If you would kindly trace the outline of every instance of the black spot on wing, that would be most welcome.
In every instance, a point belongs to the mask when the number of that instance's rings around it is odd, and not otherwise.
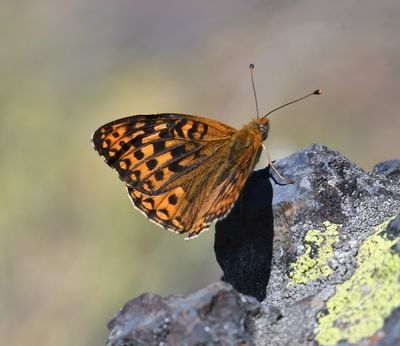
[[[156,171],[155,176],[154,174],[156,180],[159,181],[163,180],[164,175],[163,170],[161,170],[157,172]]]
[[[143,203],[147,203],[151,204],[151,210],[152,209],[154,209],[154,199],[152,198],[145,198],[144,200],[143,198]],[[150,208],[146,208],[149,209],[150,209]]]
[[[137,182],[138,181],[140,180],[141,172],[139,170],[135,170],[131,173],[135,176]]]
[[[180,162],[172,162],[172,163],[167,166],[167,167],[169,171],[177,173],[178,172],[182,172],[188,167],[182,166],[178,163]]]
[[[154,142],[153,145],[154,153],[162,152],[165,148],[166,146],[165,141],[156,141],[158,142]]]
[[[130,167],[132,163],[130,159],[127,158],[122,161],[125,163],[126,167],[126,169],[130,169],[128,168]]]
[[[144,155],[142,151],[140,149],[136,151],[135,151],[133,155],[134,155],[135,158],[139,160],[143,159]]]
[[[188,133],[188,137],[192,139],[196,138],[194,136],[194,135],[198,130],[199,122],[195,121],[194,120],[193,125],[189,130]]]
[[[157,166],[158,162],[156,159],[152,159],[146,162],[146,166],[147,166],[149,170],[152,170]]]
[[[173,205],[177,205],[176,204],[178,200],[175,194],[173,194],[169,196],[168,199],[169,204]]]
[[[185,138],[185,136],[182,129],[188,122],[186,119],[182,119],[176,123],[174,128],[179,137],[184,138]]]
[[[152,191],[154,188],[154,186],[151,180],[147,180],[143,182],[143,187],[148,191]]]
[[[167,210],[165,209],[159,209],[158,212],[162,213],[168,217],[169,217],[169,214]]]
[[[185,148],[185,142],[184,144],[177,146],[171,149],[170,152],[172,157],[175,158],[181,157],[183,155],[187,153],[187,152]]]
[[[205,123],[201,124],[203,125],[203,129],[200,136],[200,139],[203,139],[204,138],[208,131],[208,125]]]
[[[171,131],[169,127],[160,131],[159,132],[159,138],[163,139],[170,138],[171,138]],[[170,123],[169,125],[171,125]]]

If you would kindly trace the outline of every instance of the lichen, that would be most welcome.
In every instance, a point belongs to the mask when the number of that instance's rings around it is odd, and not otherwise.
[[[291,270],[289,273],[290,280],[289,285],[300,284],[304,284],[322,277],[326,277],[333,273],[333,269],[329,265],[329,261],[333,258],[334,254],[332,245],[339,240],[338,229],[341,225],[325,221],[324,223],[326,230],[322,231],[316,229],[310,230],[307,232],[303,242],[305,245],[305,253],[301,256],[293,263],[291,265]]]
[[[394,217],[376,227],[374,234],[365,240],[361,246],[357,258],[357,267],[351,278],[342,284],[337,286],[336,293],[327,301],[325,314],[319,314],[319,331],[316,338],[320,345],[326,346],[335,345],[341,340],[346,340],[351,343],[357,343],[361,338],[372,336],[377,331],[383,327],[385,318],[390,315],[393,309],[400,305],[400,291],[399,287],[400,271],[400,255],[391,251],[391,247],[400,240],[400,236],[390,241],[384,232],[388,224]]]

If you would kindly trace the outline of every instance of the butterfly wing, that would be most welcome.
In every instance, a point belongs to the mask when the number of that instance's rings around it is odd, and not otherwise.
[[[202,117],[179,114],[157,114],[155,115],[138,115],[117,120],[100,127],[94,134],[92,139],[94,147],[105,159],[106,163],[117,171],[121,180],[127,184],[128,192],[135,206],[147,215],[150,219],[163,226],[181,233],[191,231],[196,223],[196,234],[208,226],[199,223],[199,218],[204,216],[204,203],[209,196],[212,188],[221,185],[220,180],[228,174],[223,168],[227,153],[227,144],[237,131],[231,127],[222,123]]]

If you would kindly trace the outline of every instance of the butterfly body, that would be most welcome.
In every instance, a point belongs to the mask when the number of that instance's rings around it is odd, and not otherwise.
[[[189,238],[195,236],[209,227],[210,223],[225,217],[233,206],[258,160],[263,142],[267,137],[270,121],[267,117],[255,119],[238,130],[217,121],[198,116],[180,114],[166,113],[150,115],[137,115],[113,121],[101,127],[94,133],[92,141],[96,151],[105,158],[106,163],[116,170],[121,180],[125,182],[129,194],[135,206],[151,220],[165,228],[180,233],[188,233]]]

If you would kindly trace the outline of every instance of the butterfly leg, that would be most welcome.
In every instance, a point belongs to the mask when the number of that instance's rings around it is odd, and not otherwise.
[[[270,166],[277,175],[280,178],[288,184],[293,184],[294,182],[294,180],[286,177],[284,177],[279,173],[274,164],[272,160],[269,152],[264,144],[262,144],[263,149],[264,149]]]

